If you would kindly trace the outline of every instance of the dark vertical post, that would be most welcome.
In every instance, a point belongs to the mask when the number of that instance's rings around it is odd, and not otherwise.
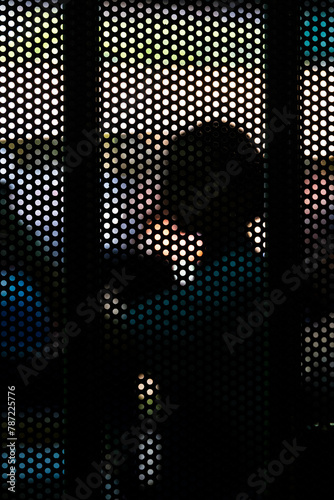
[[[98,389],[99,385],[98,333],[96,321],[87,322],[87,317],[80,317],[76,311],[79,304],[86,301],[87,296],[95,297],[101,287],[98,281],[99,249],[99,212],[97,142],[91,143],[83,131],[90,132],[96,128],[95,106],[96,76],[96,57],[98,46],[96,35],[98,26],[98,2],[94,0],[70,0],[65,7],[65,75],[66,97],[65,108],[66,112],[65,135],[66,142],[73,150],[67,150],[65,163],[74,170],[66,173],[65,190],[65,216],[68,280],[67,284],[68,298],[68,320],[76,323],[81,330],[79,334],[70,338],[66,356],[66,382],[67,436],[65,447],[65,492],[75,497],[77,484],[75,480],[78,476],[84,483],[89,473],[96,472],[91,465],[93,461],[100,462],[101,436]],[[90,494],[91,499],[100,498],[100,492],[98,487]]]
[[[282,442],[297,437],[299,431],[298,414],[300,367],[300,338],[301,334],[300,309],[300,290],[292,291],[291,285],[284,283],[283,275],[294,265],[300,265],[302,258],[300,239],[300,194],[301,164],[298,146],[298,126],[299,122],[298,93],[299,1],[283,0],[269,0],[268,5],[268,124],[275,117],[274,126],[283,128],[281,132],[275,132],[274,139],[268,147],[268,243],[270,291],[280,288],[287,299],[283,305],[278,305],[269,322],[270,362],[270,392],[269,403],[270,425],[270,446],[269,461],[279,459],[279,455],[284,446]],[[271,498],[291,498],[289,491],[293,475],[293,467],[285,466],[284,472],[268,486]]]

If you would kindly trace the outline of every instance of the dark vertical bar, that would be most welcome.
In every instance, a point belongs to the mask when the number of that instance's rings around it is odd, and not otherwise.
[[[270,395],[269,399],[270,423],[270,446],[269,461],[278,459],[285,440],[290,441],[299,436],[300,426],[298,419],[298,413],[300,369],[300,337],[301,333],[300,312],[301,290],[291,291],[291,285],[284,283],[283,274],[293,266],[301,264],[300,227],[300,161],[298,147],[298,92],[299,2],[287,0],[269,0],[268,5],[268,123],[283,129],[274,133],[274,139],[268,147],[269,180],[268,197],[268,243],[270,291],[278,289],[284,293],[286,300],[283,305],[278,305],[269,322],[270,360]],[[290,488],[293,481],[293,465],[284,467],[284,472],[267,485],[271,498],[293,498]],[[276,116],[275,122],[270,121]],[[280,114],[286,118],[279,118]]]
[[[68,321],[74,321],[80,329],[79,335],[70,337],[66,357],[67,438],[65,445],[65,491],[76,498],[77,477],[85,483],[88,475],[94,471],[91,465],[93,461],[100,462],[99,396],[97,390],[99,383],[97,328],[95,321],[88,322],[76,312],[78,305],[86,300],[88,296],[95,297],[100,287],[98,282],[99,248],[98,226],[99,214],[97,143],[90,142],[83,131],[92,131],[96,128],[95,115],[95,100],[96,56],[98,45],[96,37],[97,28],[98,4],[95,0],[72,0],[65,6],[66,102],[66,121],[65,130],[66,142],[76,154],[66,154],[65,164],[74,169],[66,173],[65,190],[65,205],[68,284],[67,282],[69,311]],[[100,498],[100,492],[98,488],[91,493],[90,498]]]

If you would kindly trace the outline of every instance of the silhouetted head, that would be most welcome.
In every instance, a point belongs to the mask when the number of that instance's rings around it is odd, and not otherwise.
[[[263,214],[264,186],[264,179],[262,162],[260,153],[250,142],[246,135],[231,125],[217,121],[188,127],[187,131],[180,133],[178,137],[174,137],[170,144],[168,175],[168,191],[169,207],[172,214],[176,214],[179,226],[190,232],[200,232],[203,236],[203,240],[213,247],[224,241],[236,237],[238,232],[245,230],[246,223]]]

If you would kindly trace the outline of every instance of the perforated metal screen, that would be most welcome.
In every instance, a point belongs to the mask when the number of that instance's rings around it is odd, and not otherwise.
[[[333,268],[332,255],[328,259],[328,252],[322,250],[323,258],[314,265],[312,258],[318,241],[328,242],[333,230],[333,113],[333,20],[333,6],[321,6],[316,3],[305,2],[305,9],[301,18],[302,46],[304,62],[300,69],[302,109],[301,145],[303,152],[303,219],[304,251],[306,272],[315,268],[312,274],[313,287],[317,290],[319,300],[315,307],[310,304],[303,322],[303,374],[305,388],[310,397],[310,402],[312,417],[316,424],[320,420],[327,420],[332,413],[333,381],[333,319],[331,307],[333,300]]]
[[[9,0],[0,6],[1,108],[1,347],[4,387],[2,393],[2,494],[4,499],[194,499],[244,500],[252,498],[298,499],[321,495],[331,478],[333,410],[332,214],[333,210],[333,1],[206,1],[158,1],[74,0],[46,2]],[[16,412],[15,496],[8,488],[11,450],[6,447],[11,438],[6,400],[8,388],[15,386]]]
[[[64,217],[63,180],[60,169],[63,157],[64,128],[63,18],[61,5],[57,4],[51,9],[44,9],[42,2],[8,1],[0,4],[1,34],[0,50],[1,64],[1,127],[0,131],[1,153],[1,344],[3,390],[1,394],[2,416],[2,498],[61,498],[64,470],[64,420],[62,360],[57,349],[52,349],[57,343],[57,332],[52,341],[47,335],[60,329],[67,314],[64,293],[65,280],[64,263]],[[16,493],[8,489],[12,463],[7,438],[15,437],[7,429],[7,385],[16,387],[15,430],[16,442]],[[35,353],[43,350],[50,359],[49,369],[40,373],[30,365]],[[38,361],[38,368],[42,367],[44,362]],[[25,367],[35,372],[26,372]]]
[[[100,147],[101,191],[104,206],[101,216],[101,249],[111,268],[130,255],[143,255],[132,274],[140,273],[135,295],[127,301],[116,298],[105,306],[103,326],[107,368],[122,347],[130,344],[136,355],[130,371],[140,377],[139,389],[143,390],[134,417],[140,423],[156,405],[146,385],[159,383],[159,396],[164,400],[168,395],[179,407],[166,424],[159,426],[150,434],[143,433],[127,482],[183,498],[197,493],[213,495],[218,484],[228,486],[231,476],[262,458],[266,429],[265,384],[264,366],[266,353],[256,348],[261,339],[254,338],[232,356],[222,341],[223,329],[235,328],[237,315],[248,312],[248,302],[255,299],[264,285],[263,187],[265,174],[260,159],[247,163],[252,153],[241,155],[250,137],[254,146],[249,151],[262,146],[261,133],[264,127],[265,37],[264,8],[252,6],[237,14],[214,4],[180,5],[128,3],[123,5],[101,2],[100,15],[99,126],[107,141]],[[120,478],[111,476],[104,486],[114,495],[122,491],[122,472]],[[224,172],[234,158],[244,169],[229,180]],[[104,437],[104,448],[121,447],[115,432]],[[228,434],[235,436],[234,446],[227,445]],[[255,250],[254,246],[256,234],[262,244]],[[227,465],[221,470],[221,457]],[[211,457],[203,463],[203,455]]]

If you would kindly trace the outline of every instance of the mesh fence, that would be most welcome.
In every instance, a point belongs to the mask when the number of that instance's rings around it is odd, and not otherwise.
[[[1,348],[3,381],[16,388],[16,498],[24,499],[102,498],[106,500],[216,498],[220,500],[276,498],[302,499],[309,493],[317,497],[330,480],[332,467],[333,387],[333,183],[333,0],[266,3],[260,0],[244,1],[94,0],[54,2],[9,0],[0,6],[1,156]],[[14,498],[8,488],[10,456],[5,385],[2,404],[2,498]]]

